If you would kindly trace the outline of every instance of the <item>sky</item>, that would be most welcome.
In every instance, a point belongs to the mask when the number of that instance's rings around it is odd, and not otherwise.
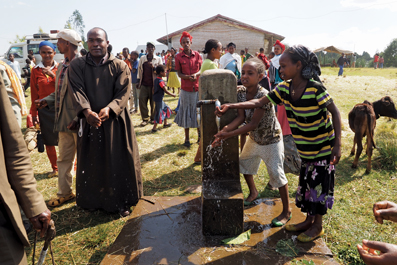
[[[51,1],[47,0],[30,1],[26,0],[0,0],[1,18],[3,22],[0,27],[0,54],[4,54],[10,46],[9,42],[14,40],[16,36],[32,35],[37,32],[40,26],[46,33],[53,29],[62,29],[73,12],[77,8],[83,17],[85,25],[85,32],[94,27],[103,27],[107,32],[114,52],[121,52],[123,47],[127,47],[134,51],[138,44],[142,45],[149,41],[153,41],[167,34],[196,23],[218,14],[223,15],[277,34],[284,36],[283,42],[290,45],[302,44],[314,50],[320,47],[333,45],[342,49],[354,51],[360,54],[364,51],[369,52],[371,56],[384,50],[393,39],[397,37],[397,0],[286,0],[282,1],[254,0],[238,1],[234,0],[224,1],[203,0],[199,1],[194,0],[182,1],[170,0],[166,1],[152,0],[107,1],[103,0],[90,1],[86,0]],[[209,39],[217,36],[208,36]]]

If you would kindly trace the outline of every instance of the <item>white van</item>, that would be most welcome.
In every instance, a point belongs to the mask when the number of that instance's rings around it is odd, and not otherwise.
[[[57,36],[57,31],[51,31],[51,34],[43,33],[34,34],[33,36],[26,36],[25,42],[12,44],[8,50],[4,55],[3,61],[7,62],[10,54],[14,54],[15,60],[19,62],[21,68],[26,65],[26,60],[28,57],[28,50],[32,50],[34,55],[36,59],[36,64],[40,63],[42,59],[39,53],[39,43],[45,40],[52,42],[56,46],[57,42],[56,34]],[[56,47],[56,52],[54,59],[58,63],[64,59],[63,53],[62,55]]]

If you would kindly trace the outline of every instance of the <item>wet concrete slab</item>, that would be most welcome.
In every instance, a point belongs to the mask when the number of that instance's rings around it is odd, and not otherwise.
[[[244,198],[241,189],[240,180],[236,181],[232,180],[226,181],[217,181],[203,181],[202,202],[201,212],[202,214],[202,234],[209,236],[230,236],[228,237],[236,236],[244,232]]]
[[[145,197],[145,199],[154,202],[152,204],[144,200],[140,200],[134,211],[105,257],[101,264],[105,265],[116,264],[207,264],[215,265],[238,264],[289,264],[297,260],[311,260],[316,264],[338,264],[333,260],[331,252],[320,238],[311,243],[301,243],[296,240],[297,233],[289,232],[282,228],[271,227],[271,220],[281,212],[282,207],[280,199],[257,199],[257,204],[244,209],[244,231],[251,229],[251,239],[239,245],[222,245],[221,240],[226,238],[218,236],[207,237],[203,235],[201,225],[201,197],[190,196],[188,197]],[[276,243],[290,239],[295,257],[289,257],[278,247]],[[292,223],[303,221],[305,217],[298,208],[291,204],[293,210]]]

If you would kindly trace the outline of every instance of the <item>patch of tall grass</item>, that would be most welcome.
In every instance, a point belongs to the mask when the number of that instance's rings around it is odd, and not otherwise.
[[[380,155],[381,163],[384,167],[384,168],[389,170],[393,170],[397,169],[397,133],[395,129],[397,123],[393,122],[390,124],[383,124],[376,128],[376,135],[375,139],[377,148]]]

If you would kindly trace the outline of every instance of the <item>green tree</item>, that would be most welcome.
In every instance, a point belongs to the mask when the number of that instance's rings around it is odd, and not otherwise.
[[[72,14],[67,21],[65,25],[65,28],[71,28],[77,31],[80,35],[84,35],[84,30],[85,26],[82,15],[81,16],[80,12],[76,9]]]
[[[83,17],[80,12],[76,9],[69,18],[66,22],[64,28],[69,29],[73,29],[81,35],[82,42],[84,46],[85,49],[88,49],[84,32],[85,26],[83,19]]]
[[[392,40],[385,50],[383,56],[385,61],[384,63],[386,67],[397,67],[397,38]]]
[[[362,57],[366,60],[371,60],[372,59],[369,53],[365,51],[363,51],[363,53],[361,57]]]
[[[14,41],[10,41],[9,43],[11,44],[24,42],[26,40],[26,36],[19,37],[21,36],[17,35],[16,34],[16,39],[15,37]]]
[[[68,21],[67,21],[64,27],[66,29],[73,29],[72,26],[72,24]]]

